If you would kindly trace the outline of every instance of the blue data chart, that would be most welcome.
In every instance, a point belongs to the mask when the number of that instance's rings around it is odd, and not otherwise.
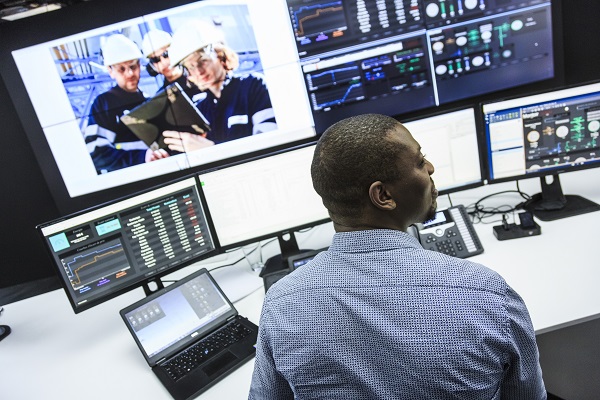
[[[337,37],[342,37],[345,30],[347,30],[347,24],[342,1],[335,1],[331,2],[326,2],[309,5],[302,5],[289,8],[292,25],[298,44],[300,47],[320,42],[324,42]]]
[[[353,81],[341,87],[334,87],[330,89],[314,93],[311,94],[311,99],[314,110],[321,110],[357,101],[364,100],[365,95],[362,83],[359,81]]]
[[[87,287],[92,286],[100,286],[110,282],[111,277],[118,278],[120,274],[124,274],[131,267],[124,251],[122,243],[119,239],[114,239],[86,249],[79,254],[69,256],[61,259],[66,273],[74,290],[83,290]]]
[[[320,89],[349,82],[355,80],[360,79],[361,75],[361,72],[358,66],[354,63],[350,63],[345,66],[341,66],[327,71],[318,71],[320,72],[306,74],[307,85],[310,91],[314,91]]]

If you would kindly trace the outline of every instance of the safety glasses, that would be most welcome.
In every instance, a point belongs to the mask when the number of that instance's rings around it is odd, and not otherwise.
[[[166,59],[169,57],[168,51],[164,51],[163,53],[158,56],[154,56],[148,57],[149,61],[153,63],[159,63],[161,60],[161,58]]]

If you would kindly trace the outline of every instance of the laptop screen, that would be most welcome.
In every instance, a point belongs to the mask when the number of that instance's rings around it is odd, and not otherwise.
[[[211,277],[206,269],[202,269],[197,272],[138,302],[121,311],[121,315],[137,343],[151,366],[161,359],[181,350],[191,343],[220,326],[230,317],[238,313]]]

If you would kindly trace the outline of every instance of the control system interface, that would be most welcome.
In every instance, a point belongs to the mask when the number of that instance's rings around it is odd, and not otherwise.
[[[433,219],[423,224],[416,224],[416,229],[411,232],[417,237],[425,249],[439,252],[461,258],[466,258],[474,255],[481,254],[484,250],[464,206],[460,205],[438,211]]]
[[[600,83],[596,83],[487,104],[483,106],[486,134],[490,179],[495,180],[517,177],[530,174],[550,173],[583,167],[597,165],[600,161],[600,145],[598,139],[600,135]]]
[[[321,132],[335,121],[360,113],[373,112],[394,115],[431,107],[478,95],[554,77],[552,6],[549,0],[435,0],[369,1],[357,0],[345,1],[287,0],[291,24],[317,132]]]
[[[175,268],[183,266],[204,254],[212,252],[215,248],[194,178],[188,178],[140,195],[50,223],[40,229],[75,311],[91,303],[103,301],[138,283]]]

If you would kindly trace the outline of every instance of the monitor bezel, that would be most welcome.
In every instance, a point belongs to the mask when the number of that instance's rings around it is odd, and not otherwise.
[[[212,238],[214,248],[196,257],[190,259],[146,277],[142,275],[123,287],[110,292],[97,298],[91,299],[83,303],[78,304],[69,283],[61,272],[55,260],[55,255],[50,248],[47,238],[43,234],[42,229],[60,222],[86,214],[120,202],[134,198],[164,187],[164,185],[160,185],[154,186],[143,191],[139,191],[99,205],[92,207],[37,225],[36,230],[46,249],[46,253],[54,271],[68,299],[75,314],[79,313],[106,302],[133,290],[138,288],[145,287],[152,283],[158,284],[160,290],[160,278],[180,270],[197,262],[220,254],[220,250],[216,240],[216,231],[209,216],[207,204],[196,174],[190,174],[171,181],[167,184],[175,184],[186,180],[193,179],[199,196],[200,202],[206,217],[206,224]]]

